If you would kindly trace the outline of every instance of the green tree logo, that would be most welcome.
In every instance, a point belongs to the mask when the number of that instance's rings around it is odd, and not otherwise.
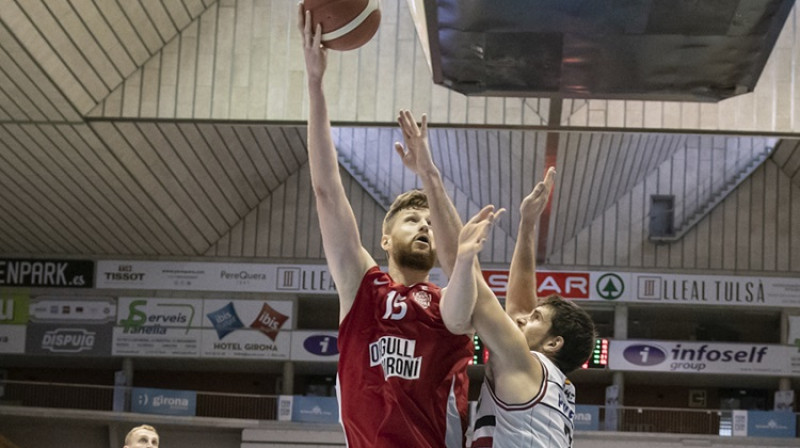
[[[612,273],[603,274],[597,281],[596,286],[596,291],[600,297],[606,300],[615,300],[622,296],[624,289],[624,283],[619,275]]]

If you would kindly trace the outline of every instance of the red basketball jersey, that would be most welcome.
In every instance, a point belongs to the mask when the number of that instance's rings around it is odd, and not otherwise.
[[[473,352],[471,337],[449,333],[442,320],[439,306],[441,295],[440,288],[430,283],[419,283],[408,287],[395,282],[376,266],[365,273],[352,307],[339,327],[338,394],[341,420],[349,448],[400,447],[458,448],[463,446],[467,412],[468,379],[466,369]]]

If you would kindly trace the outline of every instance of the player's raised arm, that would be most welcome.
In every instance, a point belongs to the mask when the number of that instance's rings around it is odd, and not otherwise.
[[[305,10],[304,5],[300,3],[298,9],[298,27],[302,34],[309,95],[308,144],[310,175],[315,196],[325,254],[331,274],[336,284],[340,300],[340,322],[350,310],[363,275],[375,262],[362,245],[356,220],[342,183],[336,151],[331,136],[331,128],[323,86],[323,78],[327,63],[327,50],[321,46],[321,25],[312,30],[311,14]]]
[[[502,386],[498,386],[498,392],[504,395],[518,388],[520,395],[532,396],[537,392],[542,376],[541,366],[536,358],[528,354],[529,349],[525,336],[518,326],[505,312],[494,294],[481,276],[476,256],[482,248],[491,227],[505,210],[494,213],[493,206],[487,206],[465,224],[459,235],[457,255],[451,279],[441,301],[441,311],[443,320],[450,331],[457,334],[468,334],[475,330],[491,352],[491,360],[494,374],[498,380],[502,380]]]
[[[538,305],[535,270],[536,266],[536,231],[541,215],[549,200],[555,178],[555,169],[551,167],[547,172],[543,181],[538,182],[530,194],[524,198],[520,208],[520,220],[517,239],[510,267],[508,289],[506,297],[506,311],[510,316],[529,315]]]
[[[433,161],[428,140],[427,115],[423,114],[419,126],[410,110],[400,110],[397,120],[404,138],[405,146],[399,142],[395,143],[395,149],[402,159],[405,166],[413,171],[421,181],[429,203],[432,227],[436,236],[437,246],[437,253],[440,264],[446,275],[450,276],[455,262],[458,249],[458,237],[463,225],[455,207],[447,194],[439,171]]]
[[[473,312],[480,290],[484,295],[486,291],[493,296],[490,289],[482,290],[479,286],[483,281],[479,269],[475,268],[477,261],[477,255],[483,247],[490,230],[505,210],[501,209],[495,212],[494,206],[490,205],[485,207],[464,226],[459,234],[457,253],[450,281],[443,295],[441,302],[442,319],[449,330],[455,334],[471,334],[473,330],[472,326]]]

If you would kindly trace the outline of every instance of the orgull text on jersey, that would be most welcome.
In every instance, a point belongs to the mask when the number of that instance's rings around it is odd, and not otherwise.
[[[422,357],[414,357],[416,341],[393,336],[384,336],[369,345],[370,367],[381,366],[385,379],[392,377],[400,377],[406,379],[418,379],[420,374]]]

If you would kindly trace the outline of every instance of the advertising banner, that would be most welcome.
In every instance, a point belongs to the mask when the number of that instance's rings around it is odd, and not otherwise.
[[[576,431],[599,431],[599,406],[593,405],[576,405],[575,409],[574,426]]]
[[[551,271],[537,270],[536,275],[537,294],[541,297],[545,297],[552,294],[558,294],[565,298],[576,300],[587,300],[591,298],[590,281],[590,274],[585,272]],[[499,297],[505,297],[508,286],[508,270],[483,270],[482,272],[485,280],[495,294]]]
[[[26,332],[26,325],[0,325],[0,354],[21,354],[25,353]]]
[[[336,289],[329,271],[326,265],[294,265],[231,263],[175,262],[131,261],[98,261],[97,288],[120,289],[148,289],[171,290],[207,291],[297,293],[310,294],[336,294]]]
[[[297,422],[328,423],[336,424],[339,420],[338,400],[334,397],[294,396],[291,408],[292,416],[292,421]]]
[[[136,297],[120,297],[118,301],[116,324],[113,331],[112,354],[116,356],[145,356],[194,357],[199,356],[203,307],[201,299],[171,299]]]
[[[0,354],[20,354],[25,353],[26,325],[29,319],[29,295],[24,291],[0,289]]]
[[[296,361],[312,361],[337,362],[339,358],[338,345],[338,333],[335,331],[323,331],[294,331],[292,335],[292,341],[291,360]]]
[[[764,344],[739,344],[708,342],[690,342],[631,340],[611,340],[609,350],[609,368],[614,370],[694,373],[737,374],[779,376],[795,376],[800,374],[800,354],[796,347]]]
[[[102,325],[91,325],[68,323],[39,323],[31,322],[28,326],[26,340],[26,353],[40,355],[76,355],[99,356],[110,356],[113,326],[113,322]]]
[[[604,431],[618,431],[620,420],[620,390],[619,385],[608,385],[605,390],[605,404],[606,408],[605,412]]]
[[[0,289],[0,325],[22,325],[27,324],[29,317],[29,310],[30,298],[28,293],[12,290]]]
[[[180,416],[196,416],[196,391],[191,391],[145,388],[133,388],[131,396],[131,412],[140,413]]]
[[[202,357],[234,358],[289,359],[291,348],[292,309],[293,305],[291,301],[227,300],[208,299],[203,301],[202,340],[201,353]]]
[[[787,340],[788,344],[795,345],[800,348],[800,316],[788,316],[788,333]]]
[[[84,260],[48,260],[26,259],[0,259],[0,287],[46,287],[69,288],[92,288],[94,284],[94,261]]]
[[[748,410],[732,410],[732,430],[731,434],[735,437],[748,437]]]
[[[774,411],[787,412],[794,412],[794,408],[795,394],[794,390],[779,390],[775,391],[774,398]]]
[[[46,296],[32,299],[29,306],[30,315],[26,338],[26,354],[110,356],[112,335],[116,312],[116,304],[112,298],[83,299],[52,297]]]
[[[621,300],[645,303],[700,305],[750,306],[800,307],[800,279],[792,278],[721,276],[676,275],[672,274],[643,274],[630,273],[626,274],[618,274],[620,280],[630,292],[622,294]],[[606,286],[598,284],[600,288]]]
[[[796,434],[796,418],[794,414],[789,412],[755,411],[747,411],[747,437],[754,437],[794,438]]]
[[[769,277],[709,276],[674,274],[593,271],[557,271],[537,270],[537,291],[541,297],[555,293],[573,300],[613,301],[683,305],[691,304],[712,305],[800,308],[800,279]],[[96,287],[103,289],[132,289],[287,293],[311,295],[336,293],[335,285],[326,265],[182,262],[159,261],[103,260],[97,262]],[[498,297],[504,297],[508,286],[508,269],[488,269],[483,271],[484,278]],[[440,268],[431,271],[430,281],[440,286],[446,285],[447,280]]]
[[[286,422],[291,421],[292,415],[292,409],[294,396],[290,395],[280,395],[278,402],[278,421]]]
[[[41,296],[31,300],[29,309],[31,322],[64,322],[98,324],[114,323],[116,316],[116,301],[112,298],[98,298],[84,299],[71,297]]]

